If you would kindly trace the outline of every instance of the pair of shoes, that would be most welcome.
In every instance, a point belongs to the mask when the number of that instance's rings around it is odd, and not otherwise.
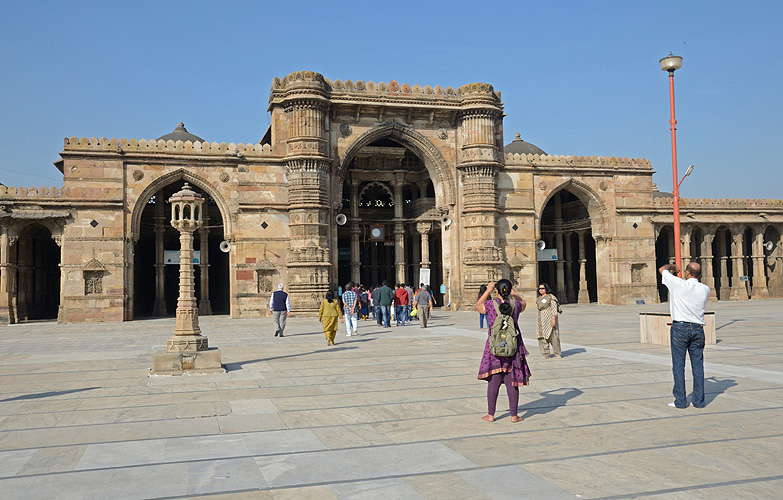
[[[670,407],[681,409],[683,409],[688,407],[692,404],[688,403],[685,408],[678,408],[674,402],[672,402],[667,405]]]

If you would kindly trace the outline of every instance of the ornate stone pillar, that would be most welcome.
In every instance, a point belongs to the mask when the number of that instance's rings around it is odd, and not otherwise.
[[[573,250],[571,244],[571,236],[574,232],[569,232],[564,234],[565,245],[564,249],[566,278],[566,298],[568,303],[576,302],[576,293],[573,278]]]
[[[199,315],[211,315],[212,313],[209,291],[209,267],[210,269],[208,249],[209,250],[208,240],[209,238],[209,230],[208,226],[209,216],[203,216],[203,226],[199,229],[200,241],[200,261],[199,265],[200,277],[200,288],[201,296],[199,304]]]
[[[8,325],[14,323],[15,320],[11,306],[12,300],[11,289],[12,283],[11,276],[15,269],[10,260],[11,254],[11,246],[10,229],[6,226],[0,226],[0,325]]]
[[[765,271],[764,238],[763,227],[760,227],[752,246],[753,280],[751,294],[751,299],[768,299],[770,296]]]
[[[164,202],[160,197],[160,191],[156,197],[154,211],[155,255],[155,261],[154,265],[155,269],[155,299],[153,307],[153,316],[167,316],[167,311],[165,301],[165,274],[164,241],[165,225]]]
[[[432,223],[417,223],[417,231],[420,235],[420,242],[421,255],[420,268],[429,269],[431,264],[429,260],[429,234],[432,229]]]
[[[733,267],[730,294],[731,300],[748,300],[748,294],[746,282],[740,282],[740,277],[744,275],[744,268],[743,263],[744,259],[743,242],[743,232],[739,229],[733,237],[732,248],[732,263]]]
[[[562,191],[557,193],[554,197],[555,207],[554,205],[555,213],[554,223],[555,225],[555,238],[556,240],[555,247],[558,251],[558,258],[556,262],[557,296],[561,303],[568,303],[565,291],[564,255],[563,221],[562,216]]]
[[[350,196],[351,203],[350,210],[351,217],[350,236],[350,254],[351,280],[357,284],[361,282],[360,240],[359,211],[359,181],[352,178],[350,186],[351,191]]]
[[[502,272],[506,266],[497,239],[497,172],[503,166],[502,141],[502,104],[491,85],[480,83],[461,86],[456,93],[461,99],[462,110],[458,116],[458,143],[460,147],[457,167],[461,177],[462,243],[461,253],[463,268],[462,296],[468,304],[475,298],[480,285],[503,277]]]
[[[702,274],[701,281],[710,288],[710,300],[717,300],[713,268],[712,244],[714,239],[714,234],[705,232],[701,245],[701,260]]]
[[[669,263],[671,264],[675,264],[675,245],[673,233],[672,234],[671,238],[667,238],[668,242]]]
[[[33,274],[32,249],[32,235],[28,230],[26,235],[18,240],[18,251],[17,255],[18,269],[17,294],[17,312],[19,321],[24,321],[30,318],[32,303],[33,292],[32,287]]]
[[[331,160],[326,132],[329,88],[322,75],[312,72],[295,72],[274,83],[269,107],[278,113],[281,107],[287,116],[287,153],[285,159],[288,183],[288,207],[290,236],[288,262],[289,283],[287,287],[293,310],[314,312],[318,310],[321,299],[330,287],[330,229],[331,225],[329,195]]]
[[[415,236],[412,240],[413,262],[414,275],[413,277],[414,283],[412,283],[416,289],[420,283],[416,280],[419,280],[421,265],[421,238],[415,238]]]
[[[405,255],[404,242],[405,230],[403,220],[403,195],[402,191],[403,183],[403,174],[396,173],[393,183],[394,209],[394,236],[395,276],[396,283],[401,283],[405,282]]]
[[[578,303],[582,304],[586,304],[590,302],[586,276],[586,269],[585,244],[586,230],[577,230],[579,246],[579,282]]]
[[[691,262],[691,258],[692,258],[690,250],[691,237],[691,233],[690,229],[686,225],[681,233],[681,255],[683,270],[686,265]]]

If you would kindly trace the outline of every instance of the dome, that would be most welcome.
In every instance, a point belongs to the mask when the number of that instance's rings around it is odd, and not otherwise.
[[[161,140],[166,141],[171,140],[175,142],[178,141],[182,141],[183,143],[187,141],[196,142],[207,142],[201,138],[193,134],[189,133],[185,127],[183,122],[179,122],[177,127],[171,133],[161,136],[156,140]]]
[[[533,154],[546,155],[548,154],[536,146],[522,140],[519,133],[517,132],[514,140],[509,144],[505,145],[504,150],[504,154]]]

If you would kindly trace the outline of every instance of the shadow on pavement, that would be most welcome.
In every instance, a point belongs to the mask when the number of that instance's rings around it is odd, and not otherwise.
[[[1,400],[0,402],[6,402],[20,400],[37,399],[56,396],[92,390],[100,388],[101,387],[94,387],[84,388],[78,389],[58,391],[54,391],[39,393],[23,395]]]
[[[747,321],[744,319],[732,319],[732,320],[714,329],[719,330],[723,328],[731,325],[737,322],[743,321]]]
[[[331,352],[349,350],[358,349],[358,347],[344,346],[339,346],[335,347],[329,347],[313,351],[287,355],[270,357],[238,362],[226,363],[222,364],[227,371],[232,371],[241,370],[244,365],[267,361],[277,360],[305,356],[313,354],[318,354],[326,352]],[[358,340],[355,342],[369,341],[374,340],[369,338],[362,340]]]
[[[585,348],[572,348],[574,349],[570,349],[563,351],[562,352],[562,356],[565,357],[587,352]]]
[[[524,415],[520,415],[525,419],[529,418],[535,415],[543,415],[552,411],[559,407],[565,406],[570,400],[581,395],[584,391],[574,388],[567,389],[562,388],[555,390],[538,393],[543,397],[539,400],[527,403],[518,408],[525,411]]]
[[[737,385],[736,381],[733,379],[718,379],[715,377],[707,377],[705,381],[704,389],[705,393],[705,404],[709,404],[717,397],[728,389]]]

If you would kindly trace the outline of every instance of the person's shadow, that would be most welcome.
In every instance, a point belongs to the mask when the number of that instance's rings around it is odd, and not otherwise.
[[[581,395],[584,391],[574,388],[567,389],[562,388],[554,390],[539,393],[543,398],[525,404],[518,408],[526,412],[521,416],[525,419],[529,418],[535,415],[542,415],[550,412],[560,407],[564,406],[572,399]]]
[[[710,404],[719,395],[725,392],[730,388],[738,385],[734,379],[717,379],[715,376],[711,377],[705,378],[704,390],[705,396],[705,405]]]

